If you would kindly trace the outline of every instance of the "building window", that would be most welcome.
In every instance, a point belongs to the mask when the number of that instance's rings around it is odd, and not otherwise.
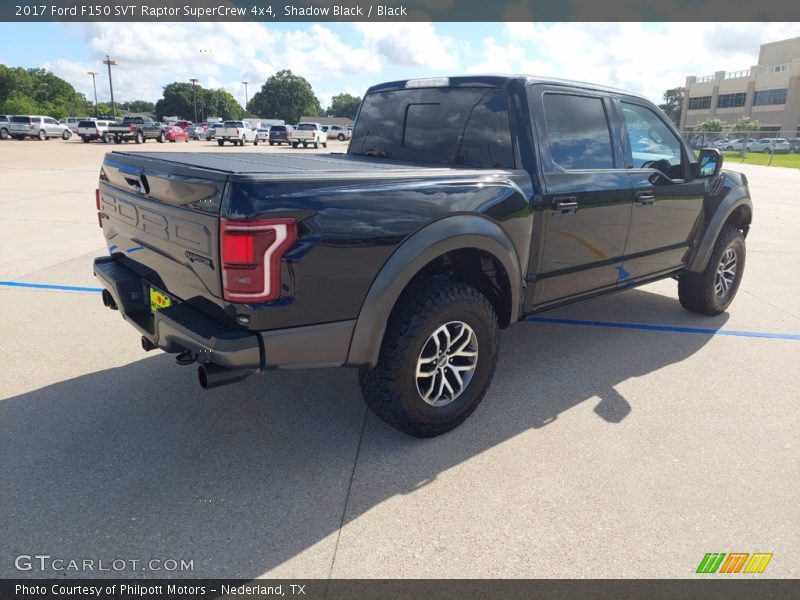
[[[754,106],[777,105],[781,105],[786,103],[787,89],[779,89],[756,91],[754,99]]]
[[[746,93],[734,93],[730,94],[722,94],[718,96],[718,108],[723,108],[742,107],[745,105]]]
[[[711,96],[704,96],[702,97],[697,97],[689,98],[688,109],[691,110],[705,109],[709,109],[711,105]]]

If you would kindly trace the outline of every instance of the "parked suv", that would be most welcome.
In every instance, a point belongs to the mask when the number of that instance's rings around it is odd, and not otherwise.
[[[4,140],[10,138],[10,117],[7,115],[0,115],[0,139]]]
[[[775,153],[789,153],[791,150],[791,146],[787,140],[782,138],[763,138],[750,143],[747,147],[747,150],[752,152]]]
[[[91,119],[78,122],[77,133],[83,142],[87,143],[93,140],[101,140],[105,143],[108,143],[112,140],[108,130],[110,122],[105,120],[95,120]]]
[[[50,138],[57,137],[67,140],[72,136],[72,132],[67,125],[59,123],[56,119],[45,116],[30,116],[16,115],[11,118],[10,125],[10,135],[16,139],[23,139],[26,137],[37,138],[43,141]]]
[[[103,288],[102,299],[140,333],[142,348],[176,353],[178,365],[197,364],[198,381],[204,389],[229,384],[266,369],[345,366],[357,368],[363,396],[375,415],[402,431],[426,438],[454,429],[476,409],[490,385],[498,358],[499,330],[548,309],[661,280],[676,279],[679,302],[688,311],[713,316],[726,310],[735,297],[745,266],[745,243],[753,208],[745,175],[723,170],[720,150],[706,148],[697,157],[667,116],[646,98],[619,90],[556,79],[486,75],[394,81],[371,87],[364,97],[347,154],[319,154],[302,161],[292,152],[242,155],[108,153],[100,172],[98,211],[110,256],[95,259],[94,272]],[[567,377],[572,369],[566,340],[558,352],[535,358],[552,364],[552,378]]]
[[[269,132],[268,139],[271,146],[276,144],[281,145],[284,143],[289,144],[290,142],[288,136],[293,129],[292,125],[274,125],[270,127]]]

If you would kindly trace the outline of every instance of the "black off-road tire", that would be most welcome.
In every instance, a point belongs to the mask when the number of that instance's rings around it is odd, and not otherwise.
[[[359,373],[360,386],[367,405],[379,418],[401,431],[420,438],[437,436],[457,427],[474,411],[482,400],[494,374],[498,352],[498,328],[496,314],[490,302],[478,290],[463,284],[446,280],[432,279],[407,290],[400,298],[388,321],[377,365],[374,369],[362,368]],[[460,321],[470,326],[475,333],[478,354],[474,373],[459,396],[443,406],[434,406],[424,401],[417,387],[416,371],[418,358],[432,334],[441,326],[454,321]]]
[[[678,281],[678,294],[681,305],[686,309],[692,312],[708,315],[716,315],[725,311],[734,299],[741,281],[745,265],[746,254],[745,241],[742,231],[732,226],[726,226],[720,233],[706,267],[701,273],[684,272],[680,274]],[[716,293],[715,289],[717,272],[723,258],[729,248],[735,252],[736,258],[736,271],[732,283],[726,293],[721,296]]]

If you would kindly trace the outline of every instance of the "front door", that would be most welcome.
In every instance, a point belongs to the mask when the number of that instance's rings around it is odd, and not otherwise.
[[[538,109],[534,111],[545,193],[543,199],[543,221],[544,237],[537,263],[531,266],[535,290],[532,303],[537,307],[571,299],[593,291],[613,287],[625,275],[618,268],[625,246],[631,216],[632,202],[630,179],[623,163],[622,150],[610,135],[609,120],[611,100],[602,94],[580,91],[566,91],[562,88],[544,88],[540,94],[532,94]]]
[[[701,217],[705,185],[702,179],[693,180],[684,144],[666,123],[663,117],[647,106],[625,99],[619,105],[626,134],[625,139],[627,143],[626,155],[634,198],[630,230],[625,250],[627,258],[623,266],[634,278],[651,276],[671,270],[683,264]]]

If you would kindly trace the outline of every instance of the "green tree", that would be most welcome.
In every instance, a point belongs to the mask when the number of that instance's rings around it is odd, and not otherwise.
[[[153,113],[155,110],[155,103],[142,100],[135,100],[133,101],[127,101],[120,104],[119,107],[123,110],[135,113]]]
[[[751,132],[758,131],[760,127],[760,124],[758,120],[746,116],[742,116],[732,125],[731,130],[735,132]]]
[[[712,117],[708,117],[703,121],[699,122],[696,127],[695,130],[699,132],[703,132],[716,133],[724,131],[725,123],[719,119]]]
[[[177,116],[186,119],[193,119],[194,111],[192,92],[192,84],[184,82],[174,82],[164,86],[162,98],[157,101],[155,105],[155,114],[157,119],[162,121],[165,116]],[[197,96],[198,115],[202,113],[203,103],[203,98],[202,89],[196,87],[194,91]]]
[[[351,119],[355,119],[356,114],[361,102],[361,98],[347,93],[342,93],[332,97],[331,105],[326,111],[327,117],[343,117]]]
[[[0,64],[0,111],[6,114],[44,114],[57,118],[73,115],[77,116],[88,114],[91,105],[82,94],[77,93],[69,83],[44,69],[24,69],[20,67],[10,67]]]
[[[234,97],[227,91],[223,89],[217,89],[215,90],[204,90],[204,102],[203,121],[209,117],[219,117],[223,119],[242,119],[245,115],[245,110]]]
[[[684,87],[678,87],[665,90],[663,97],[664,103],[658,105],[677,127],[679,127],[680,123],[682,108],[684,97]]]
[[[263,118],[271,118],[282,119],[289,123],[296,123],[303,116],[322,116],[322,110],[318,99],[314,93],[310,83],[304,78],[294,74],[289,70],[282,70],[268,78],[259,91],[250,100],[247,106],[248,111]]]

